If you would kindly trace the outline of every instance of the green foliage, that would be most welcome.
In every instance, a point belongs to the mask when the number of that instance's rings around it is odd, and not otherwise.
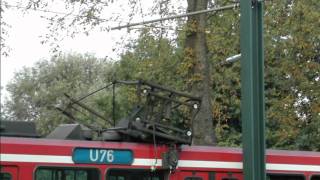
[[[141,31],[140,37],[137,41],[130,44],[127,51],[121,55],[121,60],[116,63],[116,68],[115,72],[117,79],[129,80],[136,79],[142,79],[155,82],[164,85],[173,87],[176,89],[181,89],[183,82],[178,72],[178,68],[180,57],[181,51],[177,50],[170,42],[168,39],[162,38],[158,38],[152,35],[148,29],[143,29],[145,30]]]
[[[320,4],[318,1],[282,1],[278,2],[266,3],[265,29],[266,93],[267,145],[270,148],[319,150],[319,112],[319,79],[319,59],[319,21],[320,15],[318,11]],[[213,73],[214,85],[214,100],[213,105],[214,111],[214,116],[217,121],[216,131],[220,144],[229,146],[240,145],[241,122],[240,121],[240,70],[237,62],[232,66],[221,67],[217,65]],[[213,27],[208,39],[209,47],[213,54],[214,64],[230,55],[239,53],[239,37],[238,14],[234,12],[220,13],[212,18]]]
[[[87,93],[105,85],[108,80],[108,74],[109,64],[103,61],[97,59],[90,55],[78,55],[65,55],[53,58],[49,61],[47,60],[42,60],[38,62],[32,67],[28,68],[26,67],[22,70],[16,73],[12,82],[8,84],[7,89],[11,96],[10,100],[6,102],[5,106],[7,112],[12,120],[36,121],[41,132],[46,133],[59,124],[68,122],[71,123],[71,121],[54,108],[57,106],[64,108],[69,101],[64,97],[64,92],[74,97],[79,97]],[[87,103],[92,105],[92,107],[105,113],[105,107],[98,103],[96,103],[102,100],[98,98],[96,99],[90,99]],[[87,117],[83,116],[76,116],[81,120],[89,121],[86,123],[97,123],[94,117]]]
[[[266,1],[265,18],[265,76],[266,110],[266,132],[268,148],[315,150],[320,150],[320,21],[320,0],[287,0],[285,1]],[[52,108],[57,105],[63,105],[67,102],[61,95],[66,92],[73,96],[78,97],[102,86],[113,79],[130,80],[143,79],[151,81],[180,90],[185,90],[189,81],[190,70],[194,62],[183,56],[185,52],[184,45],[187,26],[177,34],[178,40],[174,42],[156,34],[149,29],[143,29],[138,39],[127,44],[127,49],[121,56],[120,60],[113,64],[98,60],[90,56],[71,55],[54,58],[50,61],[41,61],[32,68],[27,68],[17,73],[12,83],[7,87],[12,96],[5,106],[11,118],[22,120],[35,120],[40,126],[43,133],[60,123],[69,121]],[[212,109],[218,145],[225,146],[241,146],[240,95],[240,72],[241,66],[239,62],[231,64],[221,64],[225,59],[240,52],[239,13],[238,9],[216,13],[208,17],[207,36],[208,55],[212,69],[211,75],[212,81]],[[132,88],[121,88],[116,89],[121,96],[117,97],[116,119],[126,116],[136,100]],[[85,102],[107,116],[112,113],[111,104],[111,96],[110,92],[93,97]],[[77,114],[79,118],[88,123],[105,123],[96,121],[96,117],[87,117]],[[220,0],[218,5],[224,5],[230,2],[226,0]]]
[[[320,2],[315,0],[309,1],[290,1],[272,2],[266,2],[265,21],[265,79],[266,95],[267,147],[272,148],[314,150],[320,150],[319,121],[320,93],[319,89],[320,82],[319,78],[320,72],[319,50],[320,46],[320,13],[316,10],[320,8]],[[241,146],[240,96],[240,63],[237,62],[232,65],[222,65],[219,63],[229,56],[240,53],[239,36],[239,16],[238,11],[218,12],[209,19],[207,42],[213,67],[212,77],[213,81],[213,97],[212,101],[213,107],[213,115],[216,126],[215,130],[219,144],[225,146]],[[223,5],[224,1],[218,1]]]
[[[320,83],[318,79],[320,74],[319,47],[320,49],[320,31],[318,27],[320,26],[320,13],[316,10],[320,8],[320,2],[315,0],[309,1],[284,1],[267,5],[267,11],[265,19],[266,23],[265,29],[266,63],[266,96],[267,118],[267,146],[274,148],[316,150],[320,149],[318,131],[320,117],[319,110],[320,103],[319,98],[319,93]]]
[[[240,102],[240,63],[236,62],[232,64],[227,64],[223,63],[226,58],[240,53],[239,20],[239,10],[231,10],[216,13],[209,17],[209,25],[207,28],[207,40],[212,67],[213,92],[212,90],[213,117],[215,125],[215,130],[217,135],[218,145],[225,146],[240,146],[242,139],[241,141]],[[221,6],[228,4],[230,2],[219,1]]]

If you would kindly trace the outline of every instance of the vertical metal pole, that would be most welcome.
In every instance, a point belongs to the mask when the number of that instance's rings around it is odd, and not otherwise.
[[[241,105],[241,113],[243,140],[243,162],[244,180],[266,180],[265,169],[265,136],[264,132],[265,126],[265,120],[264,111],[265,107],[264,102],[264,76],[263,29],[263,4],[262,0],[240,0],[241,15],[240,24],[240,34],[241,52],[242,56],[241,61],[241,92],[242,96]]]
[[[116,86],[115,82],[113,82],[112,93],[112,116],[113,122],[113,126],[114,128],[116,124],[115,115],[115,107],[116,109],[115,105],[116,107],[115,96],[115,86]]]

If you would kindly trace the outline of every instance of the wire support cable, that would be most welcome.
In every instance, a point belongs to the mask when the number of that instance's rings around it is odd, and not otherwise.
[[[125,25],[115,26],[117,27],[111,27],[110,30],[119,30],[125,28],[142,25],[158,22],[174,19],[178,18],[182,18],[184,17],[197,15],[205,13],[221,11],[229,9],[233,9],[237,7],[239,7],[239,3],[229,5],[220,7],[204,10],[196,11],[188,13],[177,15],[160,18],[151,20],[134,23],[129,24],[129,23]]]
[[[125,28],[133,27],[136,26],[149,24],[173,19],[181,18],[189,16],[199,15],[200,14],[212,12],[216,12],[230,9],[234,9],[240,6],[240,4],[239,3],[235,3],[233,4],[224,6],[210,9],[197,11],[192,12],[188,13],[171,16],[158,18],[157,19],[149,20],[144,20],[140,22],[132,23],[127,23],[126,25],[122,25],[113,27],[106,28],[110,31],[115,30],[119,30]],[[77,15],[69,13],[66,13],[54,11],[43,9],[29,9],[31,8],[16,5],[12,5],[8,4],[5,6],[12,7],[13,7],[21,9],[37,11],[48,13],[51,13],[63,15],[68,15],[76,17],[81,17],[79,18],[86,17],[87,19],[87,16]],[[94,17],[94,18],[91,19],[96,19],[100,21],[105,22],[110,21],[107,19]]]

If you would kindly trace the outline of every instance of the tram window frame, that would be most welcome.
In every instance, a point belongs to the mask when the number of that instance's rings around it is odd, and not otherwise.
[[[292,176],[296,178],[303,178],[300,180],[306,180],[306,176],[303,174],[298,174],[284,173],[267,173],[266,178],[268,180],[273,180],[268,176],[272,175],[280,177],[282,176],[284,177],[288,176]]]
[[[82,167],[76,166],[78,167],[72,166],[38,166],[34,171],[33,175],[33,179],[36,180],[37,180],[37,172],[40,170],[48,170],[52,172],[50,173],[55,173],[56,176],[60,176],[59,177],[54,177],[54,175],[51,175],[51,180],[56,180],[54,179],[63,180],[68,180],[66,177],[62,178],[61,176],[66,174],[65,173],[65,172],[61,174],[60,172],[65,171],[73,171],[75,176],[74,176],[72,180],[83,180],[81,179],[76,179],[77,177],[78,172],[83,171],[88,171],[86,172],[92,171],[96,177],[95,179],[97,180],[101,180],[101,172],[99,168],[91,167]],[[90,180],[91,180],[89,176],[85,179]],[[49,178],[48,180],[50,180]]]
[[[115,173],[116,174],[125,174],[129,172],[131,173],[135,173],[135,174],[140,171],[141,172],[145,172],[152,173],[150,169],[136,168],[110,168],[106,170],[105,177],[106,180],[128,180],[125,176],[113,176],[114,178],[109,174],[114,172],[111,171],[120,171]],[[165,170],[157,170],[156,169],[157,173],[162,173],[161,177],[157,178],[147,177],[143,178],[143,180],[168,180],[168,176],[169,172]],[[129,180],[133,180],[135,179],[131,179],[131,177],[130,176]],[[118,178],[121,177],[123,178]]]
[[[185,177],[184,180],[203,180],[203,178],[198,176],[187,176],[189,177]]]
[[[315,177],[320,179],[320,174],[313,174],[310,176],[310,180],[313,180],[314,176]]]
[[[7,172],[0,172],[0,176],[1,180],[12,180],[13,178],[12,179],[12,174]],[[9,177],[4,177],[6,178],[10,178],[8,179],[3,179],[2,175],[3,177],[5,175],[9,175]]]

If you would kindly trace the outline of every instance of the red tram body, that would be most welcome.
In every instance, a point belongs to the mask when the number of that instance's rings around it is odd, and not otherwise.
[[[31,138],[9,137],[0,137],[1,144],[0,151],[0,158],[2,179],[9,180],[42,180],[46,179],[76,180],[102,180],[106,179],[117,180],[139,179],[148,180],[176,179],[187,180],[243,180],[242,167],[242,150],[238,148],[229,148],[198,146],[192,146],[182,145],[179,149],[179,157],[178,164],[175,170],[171,172],[162,168],[162,159],[161,155],[169,149],[166,145],[158,145],[139,143],[117,142],[93,141],[71,140],[60,140]],[[266,166],[268,178],[277,180],[281,179],[294,180],[320,180],[320,152],[289,151],[267,150],[267,162]],[[75,148],[82,148],[124,150],[132,151],[132,161],[128,164],[111,164],[79,163],[74,162],[74,154]]]
[[[148,82],[142,81],[129,82],[121,81],[116,81],[111,84],[80,98],[75,99],[65,95],[71,102],[65,107],[56,108],[73,121],[77,120],[67,109],[77,104],[76,109],[80,107],[107,122],[113,124],[113,128],[103,129],[106,127],[85,126],[81,124],[68,124],[60,125],[46,137],[40,138],[36,131],[35,123],[24,121],[19,122],[7,121],[1,121],[0,134],[0,180],[243,180],[242,148],[227,148],[208,146],[190,146],[181,144],[191,144],[193,131],[192,124],[201,104],[201,98],[177,91]],[[320,180],[320,152],[285,151],[273,150],[267,150],[266,167],[268,180]],[[115,88],[115,83],[127,84],[136,86],[139,101],[128,116],[116,122],[113,116],[114,123],[79,101],[111,85]],[[167,122],[176,122],[175,126]],[[184,125],[179,122],[186,122]],[[113,101],[115,97],[113,92]]]

